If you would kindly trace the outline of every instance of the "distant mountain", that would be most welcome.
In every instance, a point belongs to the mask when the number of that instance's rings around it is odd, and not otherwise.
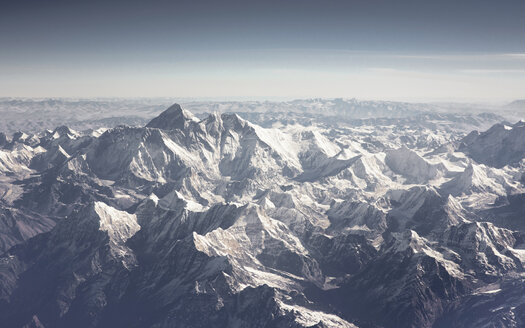
[[[494,110],[467,104],[434,104],[381,101],[372,101],[336,98],[338,99],[303,99],[276,102],[268,101],[195,101],[187,99],[183,106],[202,119],[213,112],[224,113],[237,113],[254,123],[267,127],[275,123],[285,124],[297,122],[301,124],[308,124],[325,122],[331,125],[343,123],[355,125],[370,124],[391,124],[393,119],[402,122],[417,121],[421,124],[432,125],[447,123],[442,128],[450,129],[450,121],[457,121],[453,128],[464,132],[474,129],[483,129],[504,119],[500,116],[486,113]],[[174,101],[169,98],[101,99],[27,99],[0,98],[0,113],[3,119],[0,123],[0,133],[12,134],[19,131],[26,133],[37,133],[47,129],[53,130],[57,126],[65,125],[79,131],[88,129],[111,128],[121,125],[136,126],[143,126]]]
[[[521,121],[513,125],[499,124],[495,125],[485,132],[481,132],[474,131],[468,135],[463,139],[459,149],[467,153],[478,162],[499,168],[511,164],[518,164],[525,156],[525,122]]]
[[[525,109],[525,99],[518,99],[520,100],[515,100],[505,106],[506,108],[511,109],[519,110],[521,109]]]
[[[35,133],[18,133],[0,136],[0,322],[7,327],[427,327],[521,327],[525,325],[525,303],[522,278],[525,273],[525,246],[522,201],[525,197],[522,124],[498,124],[484,132],[464,132],[468,127],[494,125],[498,115],[433,113],[400,104],[335,100],[289,101],[296,109],[285,115],[286,105],[257,103],[251,112],[264,127],[224,108],[203,108],[197,116],[176,103],[141,126],[120,126],[80,131],[64,126]],[[328,105],[333,112],[313,114]],[[275,107],[259,112],[258,105]]]

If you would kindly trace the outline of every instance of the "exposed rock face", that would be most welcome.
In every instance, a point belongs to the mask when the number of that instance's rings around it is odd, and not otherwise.
[[[465,136],[439,125],[431,127],[406,112],[399,117],[352,125],[331,123],[285,124],[266,129],[231,113],[215,113],[199,120],[176,103],[143,127],[122,126],[98,132],[79,132],[63,127],[33,135],[22,134],[0,137],[0,320],[7,327],[448,327],[472,327],[472,323],[493,327],[516,327],[525,326],[523,288],[525,258],[523,165],[519,163],[525,155],[519,152],[521,123],[511,126],[498,125],[485,132]]]
[[[181,108],[180,104],[174,104],[158,116],[149,122],[146,127],[163,129],[168,130],[173,130],[175,129],[184,130],[193,119],[193,115],[189,112]]]
[[[500,168],[506,165],[516,164],[522,160],[525,156],[525,122],[521,121],[513,125],[497,124],[486,131],[481,133],[474,131],[463,139],[460,149],[466,152],[476,161],[493,167]]]

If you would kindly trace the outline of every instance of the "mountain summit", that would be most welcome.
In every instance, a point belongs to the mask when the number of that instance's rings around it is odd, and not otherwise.
[[[189,122],[190,122],[196,119],[190,112],[185,110],[178,104],[174,104],[167,109],[158,116],[150,121],[146,126],[146,127],[163,129],[168,130],[180,129],[181,130],[185,128]]]

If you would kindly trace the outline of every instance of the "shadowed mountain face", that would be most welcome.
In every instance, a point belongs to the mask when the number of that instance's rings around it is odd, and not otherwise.
[[[253,114],[264,128],[232,113],[215,113],[198,118],[175,103],[143,127],[119,126],[111,129],[79,132],[64,126],[32,135],[21,133],[0,138],[0,322],[7,327],[470,327],[524,327],[522,286],[525,275],[524,200],[525,145],[521,136],[522,124],[508,125],[498,124],[482,133],[467,130],[494,123],[498,117],[472,114],[474,125],[466,118],[461,128],[450,127],[464,116],[453,114],[430,116],[408,111],[393,117],[377,111],[374,119],[334,121],[307,111],[294,113],[277,123],[268,113]]]
[[[525,156],[525,122],[520,121],[513,125],[497,124],[488,130],[481,133],[474,131],[464,138],[460,149],[464,151],[477,161],[477,162],[500,168],[509,165],[518,164]]]

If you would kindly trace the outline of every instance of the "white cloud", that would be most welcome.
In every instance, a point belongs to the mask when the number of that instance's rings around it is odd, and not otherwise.
[[[525,69],[462,69],[464,70],[460,70],[460,72],[464,73],[473,74],[525,74]]]

